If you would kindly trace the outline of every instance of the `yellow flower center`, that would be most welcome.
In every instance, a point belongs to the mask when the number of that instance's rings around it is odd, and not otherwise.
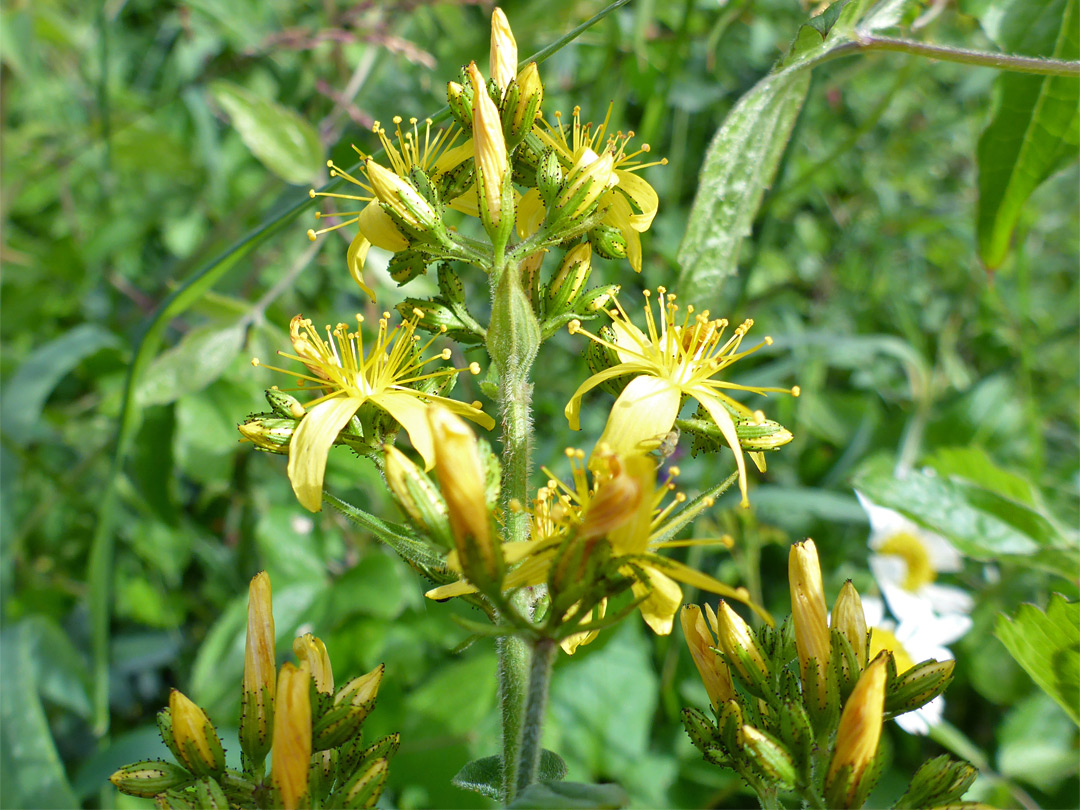
[[[905,590],[914,591],[935,581],[937,575],[930,558],[928,550],[920,538],[909,532],[899,532],[889,537],[877,550],[882,554],[900,557],[906,563],[906,575],[901,585]]]
[[[915,665],[915,661],[896,637],[894,633],[886,629],[874,627],[871,631],[869,659],[873,660],[883,649],[891,652],[894,658],[898,674],[902,674]]]

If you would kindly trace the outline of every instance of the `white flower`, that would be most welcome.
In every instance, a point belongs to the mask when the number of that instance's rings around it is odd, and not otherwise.
[[[901,619],[898,624],[885,617],[885,602],[874,597],[862,597],[862,603],[867,625],[871,630],[870,660],[885,648],[891,651],[895,659],[898,675],[916,664],[931,659],[939,661],[950,660],[954,657],[946,646],[962,637],[971,628],[972,622],[970,616],[954,613],[938,616],[928,602],[901,589],[897,589],[893,596],[898,602],[889,601],[890,610]],[[895,718],[898,725],[910,734],[925,735],[935,725],[943,720],[944,698],[939,696],[918,709]]]
[[[920,526],[896,511],[874,504],[860,492],[855,492],[871,523],[869,565],[893,614],[903,620],[903,610],[912,603],[904,596],[916,596],[938,614],[967,614],[973,607],[973,598],[964,589],[935,583],[939,574],[956,572],[962,569],[963,557],[945,538]]]

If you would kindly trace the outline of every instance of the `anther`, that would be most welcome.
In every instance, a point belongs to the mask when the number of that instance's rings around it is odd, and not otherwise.
[[[796,385],[792,387],[791,392],[792,396],[799,397],[801,393],[800,387]]]
[[[481,370],[479,363],[474,361],[469,364],[469,370],[471,374],[475,376],[480,374]]]

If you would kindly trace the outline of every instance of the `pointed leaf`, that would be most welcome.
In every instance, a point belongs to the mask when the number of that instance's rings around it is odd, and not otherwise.
[[[1013,620],[1003,614],[998,617],[995,633],[1016,660],[1042,689],[1057,701],[1073,721],[1080,726],[1080,607],[1080,602],[1068,602],[1059,594],[1053,594],[1045,613],[1032,604],[1021,605]]]
[[[209,324],[192,329],[173,347],[156,357],[147,370],[136,391],[137,402],[142,406],[169,404],[185,394],[201,390],[219,378],[243,346],[246,328],[243,322],[237,322],[223,327],[218,324]]]

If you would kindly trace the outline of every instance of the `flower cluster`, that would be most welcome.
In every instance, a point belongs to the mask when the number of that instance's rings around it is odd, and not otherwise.
[[[759,796],[776,796],[778,791],[793,791],[811,806],[862,807],[883,766],[880,742],[884,720],[920,710],[940,695],[953,677],[953,661],[924,660],[918,663],[900,658],[887,649],[875,649],[861,598],[848,580],[828,614],[815,544],[809,540],[791,547],[788,572],[793,612],[778,630],[767,626],[755,632],[729,605],[684,607],[681,619],[689,650],[712,703],[712,718],[696,708],[684,709],[684,727],[707,761],[736,770]],[[941,806],[957,800],[976,777],[974,767],[942,757],[927,762],[916,774],[900,806]]]
[[[373,709],[383,674],[383,666],[353,679],[336,691],[330,658],[322,641],[308,633],[295,639],[292,647],[300,665],[285,663],[278,671],[275,658],[275,633],[269,576],[263,571],[250,583],[240,734],[242,770],[227,767],[220,737],[205,711],[178,690],[172,689],[168,708],[157,715],[161,737],[177,761],[145,760],[118,769],[109,780],[124,794],[155,798],[159,807],[180,809],[210,807],[279,807],[288,809],[321,807],[372,808],[383,792],[391,759],[400,744],[396,732],[367,745],[362,742],[362,724]],[[269,775],[264,771],[267,754],[273,757]]]

